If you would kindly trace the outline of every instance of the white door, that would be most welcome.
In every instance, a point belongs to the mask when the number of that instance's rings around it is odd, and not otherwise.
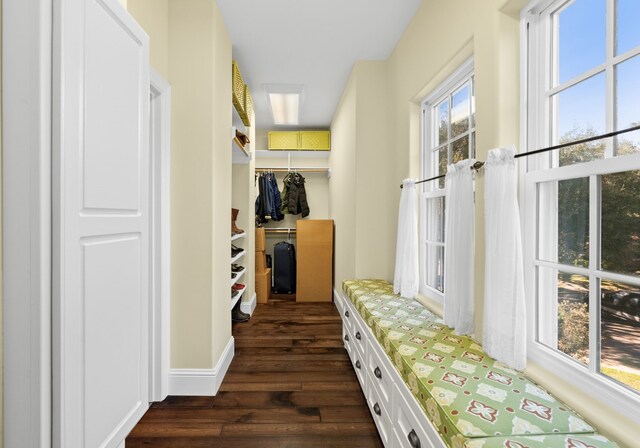
[[[54,2],[53,101],[54,126],[53,177],[53,446],[60,448],[118,447],[148,407],[149,232],[149,86],[148,37],[116,0],[59,0]]]

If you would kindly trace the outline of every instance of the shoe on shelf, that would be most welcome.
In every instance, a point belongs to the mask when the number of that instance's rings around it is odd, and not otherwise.
[[[231,247],[231,254],[232,258],[245,251],[243,250],[245,249],[238,248]]]
[[[244,233],[244,230],[241,229],[237,227],[236,222],[238,216],[239,210],[239,209],[232,208],[231,223],[232,236]]]
[[[245,287],[245,285],[243,284],[237,283],[232,286],[232,290],[236,291],[240,291],[244,289]]]
[[[231,268],[232,272],[240,272],[245,269],[244,268],[244,267],[235,263],[231,265]]]
[[[238,301],[231,311],[231,317],[233,322],[245,322],[249,320],[250,316],[250,315],[241,311],[240,306],[240,301]]]

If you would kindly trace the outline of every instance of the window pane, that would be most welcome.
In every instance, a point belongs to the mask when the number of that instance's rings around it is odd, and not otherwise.
[[[428,245],[427,246],[426,266],[427,272],[427,285],[441,292],[444,291],[444,246]]]
[[[448,150],[446,146],[438,151],[437,155],[438,159],[437,164],[438,162],[438,170],[436,175],[445,175],[447,170],[448,160]],[[442,178],[438,180],[438,188],[443,189],[445,186],[445,180],[446,179]]]
[[[438,146],[448,140],[449,116],[449,104],[447,99],[440,104],[436,107],[438,120],[437,124],[438,128],[438,133],[437,137],[436,146]]]
[[[437,242],[444,242],[444,232],[445,228],[444,211],[444,205],[445,197],[439,197],[437,198],[433,198],[427,199],[427,240]]]
[[[469,135],[461,138],[457,140],[452,143],[452,163],[456,163],[462,160],[469,158]]]
[[[452,94],[451,127],[451,139],[469,130],[469,116],[470,112],[469,89],[468,83]]]
[[[633,389],[640,391],[640,287],[606,280],[602,280],[601,330],[601,361],[600,372],[627,385]]]
[[[616,35],[616,55],[624,53],[640,44],[640,33],[638,33],[638,19],[640,16],[640,2],[637,0],[617,0],[617,13],[616,20],[617,24]]]
[[[558,143],[564,143],[585,138],[603,133],[605,129],[605,76],[603,72],[563,91],[556,95],[555,99],[557,108],[556,123],[556,132]],[[589,143],[572,146],[559,151],[559,165],[562,166],[599,159],[604,156],[605,141],[597,141]]]
[[[634,275],[640,275],[640,171],[636,170],[620,173],[610,174],[601,176],[601,198],[602,202],[601,233],[602,245],[601,249],[602,255],[601,265],[603,270]]]
[[[605,62],[606,54],[606,0],[575,0],[567,7],[562,10],[556,17],[558,21],[558,50],[559,54],[558,61],[558,79],[561,84]]]
[[[589,281],[587,277],[563,272],[549,268],[539,268],[539,341],[551,348],[559,351],[586,365],[589,360]]]
[[[638,81],[640,78],[640,56],[637,56],[616,66],[616,129],[623,129],[640,124],[640,84]],[[640,131],[636,131],[618,136],[617,155],[626,155],[640,152]],[[638,16],[640,19],[640,2],[638,2]],[[640,37],[640,32],[635,33]]]
[[[580,267],[588,267],[589,263],[589,177],[541,183],[538,190],[539,198],[538,225],[539,255],[540,259]]]
[[[472,76],[471,81],[471,90],[472,88],[471,95],[471,127],[474,128],[475,126],[475,80]]]

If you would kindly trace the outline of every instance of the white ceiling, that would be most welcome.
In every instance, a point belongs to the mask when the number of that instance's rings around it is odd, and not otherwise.
[[[304,101],[301,106],[300,127],[329,127],[354,62],[358,60],[382,60],[388,58],[422,0],[217,0],[233,43],[233,55],[253,96],[256,113],[256,126],[260,128],[275,128],[269,109],[264,89],[264,84],[304,84]]]

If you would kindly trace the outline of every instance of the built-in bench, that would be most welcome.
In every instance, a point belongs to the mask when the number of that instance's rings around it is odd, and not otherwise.
[[[348,352],[382,439],[386,447],[475,448],[606,448],[619,446],[598,433],[575,412],[520,373],[489,357],[473,339],[456,335],[435,315],[418,302],[395,294],[389,282],[378,280],[354,280],[343,282],[344,295],[335,300],[342,316],[345,347]]]

